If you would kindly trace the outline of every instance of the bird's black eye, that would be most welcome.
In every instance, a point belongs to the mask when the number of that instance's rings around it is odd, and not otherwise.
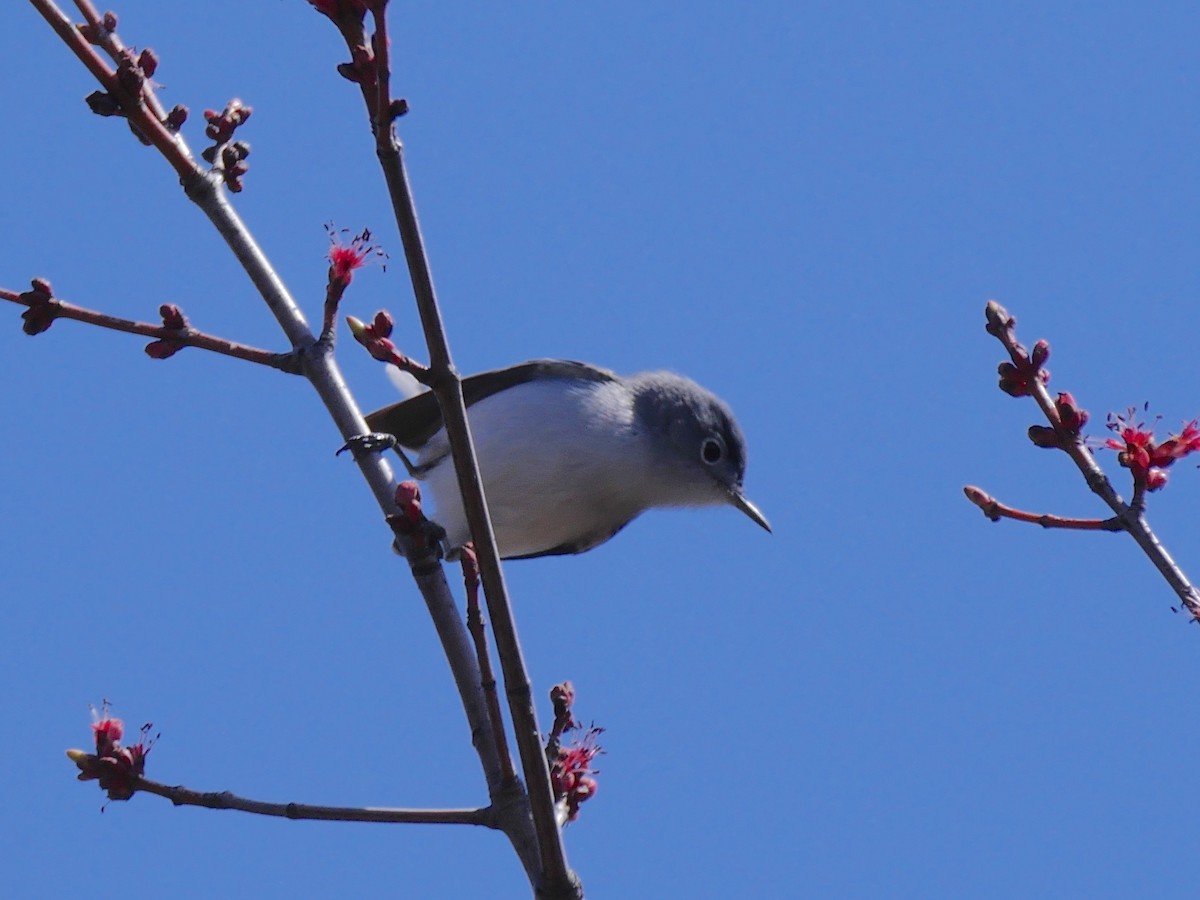
[[[701,449],[701,455],[703,460],[708,464],[714,464],[720,461],[724,455],[724,448],[720,441],[715,438],[709,437],[702,442]]]

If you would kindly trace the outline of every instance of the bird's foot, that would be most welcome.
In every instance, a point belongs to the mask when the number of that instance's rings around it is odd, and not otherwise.
[[[338,450],[336,456],[349,450],[355,457],[367,453],[381,453],[391,449],[395,449],[399,446],[396,439],[392,434],[374,432],[354,436],[348,439],[344,445]]]
[[[423,464],[414,464],[408,457],[393,434],[374,432],[351,437],[337,452],[336,456],[348,450],[357,458],[363,454],[370,453],[383,453],[390,449],[395,451],[410,478],[421,478],[431,466]]]

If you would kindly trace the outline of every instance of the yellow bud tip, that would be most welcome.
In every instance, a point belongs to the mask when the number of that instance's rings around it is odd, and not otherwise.
[[[347,315],[346,320],[348,326],[352,334],[356,339],[360,340],[366,331],[366,327],[365,323],[353,316]]]
[[[91,754],[79,749],[69,749],[65,751],[68,758],[77,765],[82,765],[88,758]]]

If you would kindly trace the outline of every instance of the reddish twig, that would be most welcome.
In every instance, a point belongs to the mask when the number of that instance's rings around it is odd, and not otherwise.
[[[497,682],[491,663],[485,627],[479,601],[479,572],[473,546],[469,543],[460,549],[460,559],[467,601],[467,627],[473,639],[481,677],[481,686],[486,697],[492,724],[493,734],[505,781],[513,781],[516,777],[510,753],[497,691]]]
[[[431,383],[431,371],[429,367],[415,361],[399,350],[390,338],[394,327],[394,318],[385,310],[379,310],[370,323],[365,323],[353,316],[346,316],[347,325],[356,341],[365,348],[374,359],[387,363],[413,376],[418,382],[427,386]]]
[[[179,107],[162,117],[149,80],[158,60],[144,51],[134,60],[115,35],[115,15],[100,16],[87,0],[79,0],[87,23],[79,28],[60,11],[52,0],[29,0],[100,83],[105,92],[94,98],[96,112],[124,116],[140,139],[156,147],[173,167],[188,198],[204,212],[232,251],[292,344],[295,354],[279,357],[284,365],[295,365],[310,381],[345,439],[365,433],[366,425],[332,356],[332,341],[318,342],[310,330],[300,309],[225,195],[219,173],[209,173],[193,159],[184,141],[174,134],[186,113]],[[490,730],[470,640],[440,566],[427,566],[428,554],[415,554],[409,559],[414,579],[426,603],[450,665],[488,786],[498,784],[500,767],[489,741],[478,737]],[[356,454],[356,463],[386,517],[394,513],[395,480],[387,463],[378,454]],[[218,131],[218,146],[235,124],[230,108],[208,124]],[[93,40],[119,63],[115,72],[93,49]],[[509,797],[493,795],[493,805],[503,813],[511,805]],[[51,314],[33,323],[42,329],[53,320],[53,308],[47,305],[42,311]],[[168,346],[177,334],[160,337]]]
[[[1039,525],[1045,528],[1055,528],[1079,530],[1100,530],[1113,532],[1125,530],[1124,525],[1118,516],[1105,519],[1084,519],[1063,517],[1051,514],[1040,514],[1028,512],[1004,505],[977,487],[967,485],[963,490],[968,499],[982,510],[985,516],[994,522],[1002,518],[1007,518]]]
[[[181,786],[170,786],[147,779],[144,774],[148,754],[157,738],[149,735],[152,726],[148,723],[139,730],[137,741],[123,747],[124,727],[122,720],[109,716],[109,702],[105,701],[100,710],[92,710],[96,719],[92,727],[95,743],[95,753],[72,748],[65,753],[79,770],[78,780],[95,781],[110,800],[127,801],[140,791],[167,798],[175,804],[220,809],[229,809],[256,814],[294,819],[398,823],[473,824],[496,828],[496,815],[491,808],[461,809],[408,809],[365,807],[339,807],[293,803],[273,803],[244,798],[229,792],[200,792]]]
[[[576,900],[583,895],[579,880],[569,866],[555,811],[555,799],[537,721],[531,686],[505,584],[468,423],[459,376],[453,364],[403,158],[403,148],[392,127],[393,120],[408,109],[402,100],[392,100],[387,92],[389,40],[383,0],[371,2],[375,27],[370,49],[364,43],[359,5],[310,0],[314,6],[334,20],[346,40],[352,62],[338,67],[341,74],[359,85],[372,123],[377,152],[389,192],[430,357],[429,384],[440,405],[456,471],[460,493],[475,549],[494,635],[517,746],[526,783],[538,854],[533,866],[525,852],[524,821],[513,820],[510,835],[540,896],[549,900]]]
[[[1128,447],[1119,458],[1134,476],[1133,502],[1127,504],[1115,490],[1080,434],[1087,417],[1068,392],[1052,397],[1046,386],[1050,375],[1043,365],[1049,356],[1049,343],[1040,340],[1030,352],[1016,339],[1015,320],[1002,305],[990,300],[986,307],[986,330],[1003,344],[1011,361],[1000,365],[1000,388],[1012,396],[1033,396],[1051,427],[1032,426],[1028,437],[1038,446],[1062,450],[1073,460],[1088,485],[1116,515],[1102,525],[1088,526],[1093,530],[1123,530],[1129,533],[1174,591],[1194,621],[1200,619],[1200,594],[1163,546],[1145,518],[1145,493],[1166,483],[1162,469],[1190,451],[1200,448],[1200,430],[1193,421],[1182,434],[1155,446],[1141,429],[1128,429]],[[980,498],[996,503],[976,487],[966,490],[969,499],[983,508]],[[1002,516],[1030,522],[1028,513]],[[1068,527],[1060,524],[1048,524],[1039,517],[1031,520],[1050,527]],[[1115,449],[1123,444],[1111,438],[1105,445]],[[1052,518],[1054,522],[1102,521]]]
[[[125,71],[128,77],[118,77],[118,70],[114,70],[95,50],[75,25],[60,11],[52,0],[29,0],[63,41],[100,83],[104,90],[116,100],[122,112],[141,137],[159,151],[183,180],[199,174],[199,169],[186,147],[155,113],[162,107],[155,102],[152,109],[147,99],[152,93],[147,81],[129,67]],[[102,20],[92,4],[83,0],[76,1],[92,29],[98,24],[107,32]]]
[[[300,373],[293,354],[272,352],[201,332],[191,327],[176,306],[165,304],[159,309],[165,324],[158,325],[121,318],[67,303],[53,296],[49,283],[42,279],[34,279],[32,290],[21,293],[0,289],[0,299],[26,306],[29,310],[24,315],[27,333],[36,334],[46,330],[56,318],[70,319],[110,330],[156,338],[146,349],[147,354],[155,358],[166,358],[184,346],[189,346],[296,374]]]

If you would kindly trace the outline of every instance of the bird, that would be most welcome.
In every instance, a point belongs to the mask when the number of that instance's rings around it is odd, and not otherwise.
[[[463,378],[462,389],[484,488],[501,559],[519,559],[582,553],[605,543],[643,512],[651,508],[732,505],[770,533],[770,523],[743,492],[747,444],[729,406],[695,381],[665,370],[624,376],[588,363],[557,359],[537,359]],[[440,409],[433,392],[425,391],[366,415],[372,433],[397,449],[411,476],[425,484],[434,497],[436,523],[444,530],[449,559],[471,540]],[[413,463],[405,451],[420,454]]]

